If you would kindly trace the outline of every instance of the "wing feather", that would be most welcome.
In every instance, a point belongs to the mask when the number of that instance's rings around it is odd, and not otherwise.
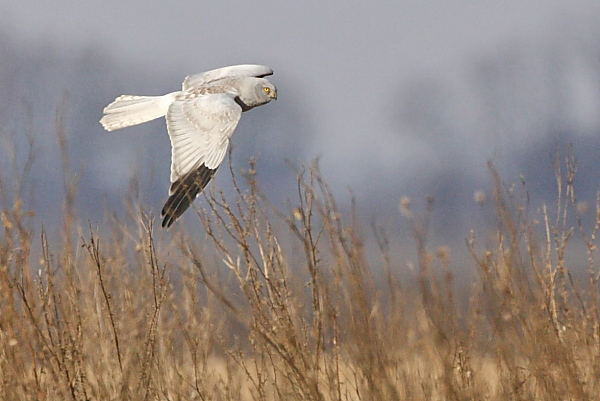
[[[265,77],[273,74],[273,69],[263,65],[243,64],[245,65],[237,65],[225,67],[187,76],[184,81],[182,87],[184,91],[185,91],[194,86],[201,85],[220,79],[228,77]]]
[[[230,138],[238,123],[242,112],[241,108],[234,100],[235,94],[226,93],[183,97],[172,103],[166,116],[167,127],[172,147],[172,153],[169,197],[162,210],[161,215],[164,219],[162,225],[168,227],[185,211],[209,182],[225,156]]]
[[[203,95],[189,99],[185,98],[173,102],[166,116],[168,130],[172,147],[171,175],[170,179],[172,183],[204,163],[209,169],[216,169],[223,159],[225,155],[229,140],[241,116],[241,107],[234,102],[233,95],[226,93]]]
[[[181,216],[211,179],[216,171],[216,169],[209,169],[202,165],[197,169],[192,171],[176,182],[172,184],[171,188],[172,194],[165,204],[161,212],[161,217],[163,217],[162,227],[169,227]]]

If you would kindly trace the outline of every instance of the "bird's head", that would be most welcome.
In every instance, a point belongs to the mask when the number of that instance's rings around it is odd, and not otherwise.
[[[276,100],[277,98],[277,90],[275,86],[268,81],[264,84],[263,84],[261,89],[263,93],[269,100],[273,99]]]
[[[273,99],[277,100],[277,90],[275,86],[265,78],[257,78],[255,89],[256,94],[258,99],[260,99],[261,103],[266,103]]]
[[[247,77],[240,81],[238,88],[238,103],[242,104],[243,111],[246,111],[269,102],[273,99],[277,99],[277,88],[270,82],[264,78]]]

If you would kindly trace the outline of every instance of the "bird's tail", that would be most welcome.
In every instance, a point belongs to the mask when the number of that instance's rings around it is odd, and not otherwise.
[[[171,103],[174,101],[179,92],[174,92],[161,96],[142,96],[122,95],[117,98],[104,109],[104,115],[100,121],[103,127],[108,131],[114,130],[139,124],[165,116]]]

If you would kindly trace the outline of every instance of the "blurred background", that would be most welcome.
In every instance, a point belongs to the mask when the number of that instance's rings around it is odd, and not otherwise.
[[[6,187],[15,176],[10,166],[10,155],[16,155],[17,165],[25,163],[30,139],[35,156],[29,176],[28,206],[36,212],[35,220],[50,227],[59,223],[63,196],[60,155],[56,137],[57,126],[66,133],[71,168],[80,178],[75,204],[77,215],[98,225],[106,208],[117,211],[135,176],[145,209],[157,216],[167,196],[170,150],[164,119],[108,134],[99,124],[103,107],[120,94],[158,95],[177,90],[186,75],[241,62],[265,64],[276,70],[271,82],[278,86],[278,101],[245,114],[233,138],[232,164],[237,171],[246,168],[249,158],[257,158],[258,181],[267,195],[278,203],[294,197],[294,174],[288,166],[309,163],[318,156],[323,174],[342,205],[348,205],[351,191],[366,222],[373,216],[389,225],[401,220],[397,202],[406,195],[417,209],[429,194],[436,199],[432,230],[440,242],[464,242],[470,228],[493,220],[492,206],[475,204],[474,193],[489,195],[490,181],[486,163],[491,160],[508,183],[526,181],[535,208],[545,201],[552,204],[556,194],[552,161],[553,149],[571,144],[579,166],[576,185],[579,199],[593,204],[600,181],[600,8],[600,1],[545,0],[498,1],[486,2],[468,0],[349,3],[312,1],[296,2],[264,1],[165,1],[19,0],[0,3],[0,169]],[[226,167],[216,175],[216,185],[228,191],[232,180]],[[189,225],[196,220],[192,212],[183,216]]]

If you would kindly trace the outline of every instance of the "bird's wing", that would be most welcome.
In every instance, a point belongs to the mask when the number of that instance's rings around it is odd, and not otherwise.
[[[184,97],[172,103],[166,116],[167,127],[172,147],[172,153],[169,197],[161,213],[164,218],[162,227],[169,226],[188,208],[191,203],[208,183],[225,156],[230,138],[237,125],[241,115],[241,107],[234,101],[235,93],[221,93],[203,95],[195,97]]]
[[[228,141],[237,125],[241,116],[241,107],[235,102],[233,94],[227,93],[211,94],[178,100],[172,103],[166,117],[167,127],[172,147],[171,182],[174,183],[182,177],[197,167],[203,164],[210,169],[216,169],[223,159],[228,145]]]
[[[194,86],[208,83],[220,79],[228,77],[265,77],[273,74],[273,70],[266,66],[260,65],[244,64],[246,65],[239,65],[224,67],[205,72],[187,76],[184,81],[182,86],[184,91]]]

